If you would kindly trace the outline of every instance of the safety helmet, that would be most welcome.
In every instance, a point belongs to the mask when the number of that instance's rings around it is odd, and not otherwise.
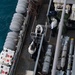
[[[48,17],[49,16],[56,16],[57,14],[57,12],[55,11],[49,11]]]

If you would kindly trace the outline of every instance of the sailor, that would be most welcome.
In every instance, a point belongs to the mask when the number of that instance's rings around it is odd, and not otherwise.
[[[50,24],[51,22],[51,17],[56,17],[57,13],[56,11],[49,11],[48,15],[49,21]]]
[[[71,5],[70,7],[70,5],[66,5],[66,13],[69,14],[70,14]]]
[[[54,37],[55,37],[55,36],[57,29],[57,18],[56,20],[53,16],[51,19],[52,23],[51,21],[51,32],[52,30],[51,36]]]

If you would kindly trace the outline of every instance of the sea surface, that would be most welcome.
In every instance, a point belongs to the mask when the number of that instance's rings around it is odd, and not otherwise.
[[[8,32],[10,31],[9,28],[13,14],[15,13],[15,10],[17,3],[18,0],[0,0],[0,53],[3,49],[3,46]]]

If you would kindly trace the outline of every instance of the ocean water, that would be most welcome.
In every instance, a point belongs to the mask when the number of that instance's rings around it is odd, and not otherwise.
[[[13,14],[15,13],[15,10],[17,3],[18,0],[0,0],[0,53],[3,49],[3,46],[8,32],[10,31],[9,28]]]

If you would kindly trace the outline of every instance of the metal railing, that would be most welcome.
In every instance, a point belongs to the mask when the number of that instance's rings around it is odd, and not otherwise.
[[[65,9],[67,1],[68,0],[64,0],[64,2],[62,14],[61,19],[59,25],[59,29],[57,38],[57,42],[56,45],[54,58],[52,70],[52,74],[50,75],[55,75],[56,73],[56,67],[58,59],[60,46],[61,39],[62,31],[64,24],[63,25],[64,21]]]
[[[20,36],[20,38],[17,45],[17,49],[15,55],[14,54],[14,59],[12,60],[16,61],[12,64],[9,75],[14,75],[15,74],[15,70],[18,62],[19,61],[19,57],[21,53],[21,52],[24,42],[26,35],[27,30],[30,19],[30,16],[28,14],[26,17],[23,25],[24,25],[22,32],[23,32]]]
[[[35,64],[33,75],[36,75],[37,68],[40,55],[43,42],[44,36],[46,34],[42,34],[41,40],[38,52],[37,58]]]

